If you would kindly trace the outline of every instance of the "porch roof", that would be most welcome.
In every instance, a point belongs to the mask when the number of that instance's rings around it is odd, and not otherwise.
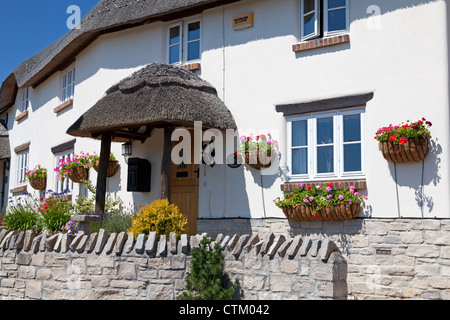
[[[103,132],[112,134],[113,141],[145,140],[150,134],[151,130],[156,127],[163,127],[168,124],[186,126],[192,126],[194,121],[201,121],[204,128],[231,129],[237,129],[233,116],[223,102],[217,95],[216,89],[211,85],[193,73],[182,68],[165,64],[155,63],[150,64],[116,84],[106,91],[106,95],[76,121],[67,131],[69,135],[94,138],[100,138]]]

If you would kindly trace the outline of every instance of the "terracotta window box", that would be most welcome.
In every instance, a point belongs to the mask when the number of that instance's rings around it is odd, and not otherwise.
[[[29,113],[28,110],[27,110],[23,112],[16,117],[15,120],[16,121],[18,122],[28,117]]]
[[[346,35],[341,35],[333,36],[325,38],[311,40],[302,42],[298,44],[293,44],[292,49],[295,53],[300,52],[326,47],[333,46],[345,43],[349,43],[350,42],[350,38],[348,34],[344,34]]]
[[[305,187],[310,186],[314,188],[318,187],[322,188],[325,183],[333,183],[333,188],[340,190],[347,188],[351,186],[354,186],[356,190],[366,190],[367,188],[365,178],[360,180],[353,180],[331,181],[309,181],[295,182],[291,182],[285,183],[281,185],[281,191],[286,192],[290,192],[294,189],[300,186],[300,184],[304,184]]]
[[[70,99],[66,101],[58,106],[54,109],[54,113],[59,113],[73,105],[73,99]]]
[[[201,63],[193,63],[189,64],[186,64],[182,66],[185,69],[191,71],[196,71],[201,70]]]

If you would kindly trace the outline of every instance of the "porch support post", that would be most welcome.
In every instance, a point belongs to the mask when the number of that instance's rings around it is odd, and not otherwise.
[[[106,196],[107,170],[110,156],[111,144],[111,134],[107,133],[108,134],[102,134],[100,156],[98,168],[98,174],[96,190],[96,203],[95,208],[96,212],[104,212],[105,208]]]
[[[171,201],[172,176],[172,162],[171,157],[172,145],[171,136],[176,126],[170,125],[164,127],[164,137],[163,154],[161,168],[161,199],[168,199],[170,203]]]

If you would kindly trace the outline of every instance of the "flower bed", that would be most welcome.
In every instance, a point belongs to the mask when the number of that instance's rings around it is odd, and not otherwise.
[[[406,124],[396,125],[397,126],[390,125],[387,127],[383,127],[378,130],[374,138],[379,142],[379,148],[383,156],[387,161],[395,163],[410,162],[415,162],[422,161],[428,153],[428,139],[432,137],[429,129],[432,125],[432,123],[424,118],[413,123],[408,120]]]
[[[329,221],[338,220],[350,220],[357,217],[361,206],[367,198],[356,191],[354,186],[340,190],[336,190],[331,183],[323,185],[323,188],[314,188],[310,186],[306,187],[302,184],[291,192],[286,194],[283,199],[279,197],[274,200],[275,205],[280,208],[288,219],[296,221],[319,220],[325,220]]]

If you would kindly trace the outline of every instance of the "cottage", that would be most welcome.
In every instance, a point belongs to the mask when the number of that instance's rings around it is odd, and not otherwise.
[[[97,210],[103,209],[106,193],[134,206],[167,197],[189,216],[189,233],[267,234],[271,232],[294,235],[301,234],[334,239],[349,258],[349,291],[363,297],[448,298],[449,283],[450,207],[450,120],[449,113],[450,91],[450,4],[443,0],[374,1],[360,0],[276,0],[115,1],[101,0],[82,20],[80,26],[19,66],[4,80],[0,89],[0,115],[8,132],[0,131],[0,174],[2,178],[2,204],[26,191],[38,193],[24,179],[25,170],[39,164],[49,169],[46,188],[58,191],[69,189],[72,198],[89,193],[83,186],[68,179],[60,181],[53,170],[61,160],[83,151],[100,153],[99,174],[92,169],[88,178],[98,185]],[[350,214],[328,212],[319,217],[283,210],[273,202],[301,186],[316,188],[331,183],[337,190],[352,186],[368,200]],[[432,122],[431,137],[423,143],[404,140],[385,149],[374,137],[380,128],[398,125],[416,126]],[[255,168],[244,158],[235,157],[240,137],[270,135],[273,148],[268,165]],[[192,156],[198,155],[212,143],[216,161],[195,162],[182,151],[173,157],[174,146],[182,140],[173,134],[178,128],[191,132]],[[146,171],[145,188],[128,188],[134,174],[141,175]],[[118,171],[112,176],[106,171],[110,150],[118,160]],[[389,287],[384,278],[402,279]],[[194,129],[201,122],[199,135]],[[203,134],[210,128],[214,134]]]

